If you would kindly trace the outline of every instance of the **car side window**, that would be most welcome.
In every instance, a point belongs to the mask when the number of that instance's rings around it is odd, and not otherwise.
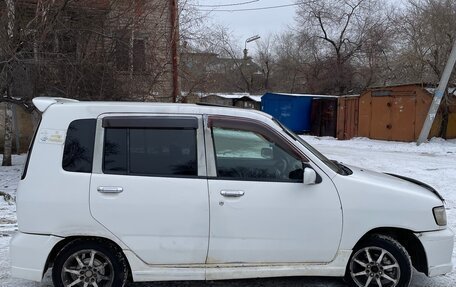
[[[107,174],[141,175],[152,176],[197,176],[197,152],[196,129],[148,128],[105,128],[105,134],[103,164],[103,172]]]
[[[81,119],[71,122],[68,128],[66,137],[62,162],[62,166],[64,170],[71,172],[91,173],[92,169],[96,124],[96,119]]]
[[[243,130],[230,128],[212,127],[212,133],[215,151],[217,174],[217,178],[228,179],[269,181],[302,182],[303,176],[303,164],[301,160],[292,155],[277,144],[257,132]]]
[[[105,128],[105,134],[103,164],[103,172],[110,174],[127,174],[128,168],[127,160],[128,139],[127,135],[128,129],[122,128]]]

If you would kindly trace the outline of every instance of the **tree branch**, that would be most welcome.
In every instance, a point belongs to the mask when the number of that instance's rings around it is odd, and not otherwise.
[[[338,47],[334,41],[328,38],[328,35],[324,26],[320,12],[316,13],[312,13],[314,14],[314,17],[316,17],[319,23],[319,25],[321,29],[324,34],[324,37],[319,36],[319,38],[320,38],[330,43],[335,49],[337,53],[339,53],[340,47]]]

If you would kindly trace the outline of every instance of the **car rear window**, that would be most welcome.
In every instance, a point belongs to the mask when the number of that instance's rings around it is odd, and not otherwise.
[[[96,119],[79,119],[71,122],[68,128],[65,143],[62,165],[63,169],[70,172],[91,173],[92,169],[96,124]]]

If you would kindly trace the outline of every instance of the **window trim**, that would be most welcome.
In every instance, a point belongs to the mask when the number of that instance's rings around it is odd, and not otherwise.
[[[177,129],[198,129],[198,119],[195,117],[185,116],[187,117],[171,117],[157,116],[153,117],[145,116],[110,116],[102,119],[102,128],[152,128]]]
[[[196,119],[198,125],[196,129],[197,139],[197,144],[198,176],[189,178],[207,178],[208,173],[207,158],[207,154],[205,148],[205,144],[206,140],[204,131],[203,114],[191,113],[181,114],[164,112],[160,113],[152,113],[142,112],[136,113],[130,112],[118,113],[103,113],[98,115],[97,120],[97,126],[95,140],[95,144],[92,174],[103,176],[111,176],[108,174],[104,174],[102,170],[104,137],[105,130],[102,126],[104,118],[109,117],[138,118],[136,117],[158,118],[178,118],[178,119],[191,117]]]
[[[40,114],[40,118],[38,123],[36,127],[35,128],[31,142],[29,144],[28,150],[25,163],[23,167],[23,169],[20,180],[22,180],[26,179],[28,168],[30,163],[30,159],[33,151],[33,149],[38,132],[39,129],[41,124],[42,118]]]

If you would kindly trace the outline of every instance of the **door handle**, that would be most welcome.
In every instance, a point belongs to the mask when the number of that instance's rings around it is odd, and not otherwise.
[[[243,191],[227,191],[223,190],[219,193],[223,196],[226,197],[241,197],[246,193]]]
[[[104,186],[99,186],[97,189],[98,192],[103,193],[119,193],[123,192],[123,188],[122,187]]]

